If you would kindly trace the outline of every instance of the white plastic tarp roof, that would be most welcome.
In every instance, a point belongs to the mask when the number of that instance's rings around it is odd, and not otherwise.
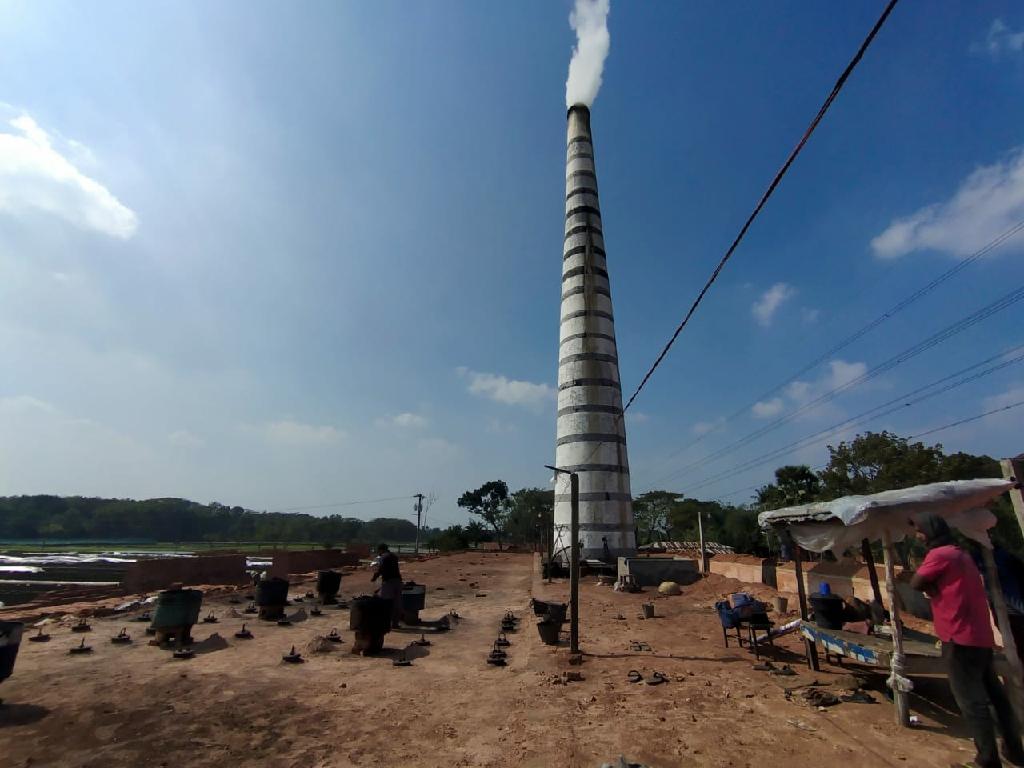
[[[849,496],[826,502],[819,502],[760,513],[758,520],[762,529],[787,527],[798,545],[809,551],[820,552],[831,550],[840,553],[851,547],[859,546],[864,537],[873,541],[881,538],[883,531],[888,530],[893,540],[897,541],[914,532],[909,521],[928,513],[937,514],[945,518],[950,525],[984,546],[991,546],[987,532],[996,522],[996,517],[983,506],[996,497],[1014,487],[1014,481],[989,478],[942,482],[860,496]]]

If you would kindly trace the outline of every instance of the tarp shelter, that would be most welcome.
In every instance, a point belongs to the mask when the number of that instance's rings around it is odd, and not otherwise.
[[[815,552],[832,551],[839,554],[866,541],[882,540],[885,557],[885,575],[892,615],[893,647],[889,685],[893,689],[898,722],[908,723],[907,694],[913,685],[903,675],[904,659],[901,622],[895,594],[892,543],[914,533],[913,523],[926,514],[939,514],[954,528],[984,547],[985,561],[999,625],[1003,630],[1004,643],[1013,674],[1014,701],[1019,715],[1024,711],[1024,697],[1021,692],[1021,672],[1012,635],[1008,630],[1008,620],[992,556],[988,530],[996,524],[996,517],[984,506],[995,498],[1017,486],[1016,481],[1003,479],[978,479],[935,483],[867,495],[843,497],[832,501],[819,502],[760,513],[758,520],[761,528],[784,532],[801,548]],[[807,619],[806,601],[798,557],[796,561],[798,588],[800,593],[802,618]],[[809,645],[809,657],[816,669],[816,651]]]
[[[852,547],[859,547],[862,539],[879,540],[887,531],[894,542],[914,533],[910,523],[926,513],[942,515],[951,526],[986,547],[991,547],[987,531],[997,523],[995,517],[984,505],[1015,486],[1012,480],[986,478],[935,483],[865,495],[846,496],[832,501],[818,502],[760,513],[757,520],[763,529],[787,527],[796,543],[806,550],[819,553],[832,549],[837,555]]]

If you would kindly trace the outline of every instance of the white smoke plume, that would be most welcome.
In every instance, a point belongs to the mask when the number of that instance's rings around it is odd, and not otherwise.
[[[573,51],[566,84],[566,106],[570,107],[576,104],[582,104],[589,107],[593,102],[601,85],[603,67],[610,48],[610,37],[607,25],[607,18],[610,8],[610,0],[575,0],[575,6],[569,17],[570,24],[577,36],[577,44]]]

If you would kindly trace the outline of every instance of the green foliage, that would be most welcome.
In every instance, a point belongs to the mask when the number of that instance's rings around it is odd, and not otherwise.
[[[507,484],[503,480],[487,481],[478,489],[464,492],[457,502],[458,506],[467,509],[470,513],[478,516],[491,527],[500,548],[508,514],[508,500],[509,496]]]
[[[771,510],[808,503],[817,500],[821,493],[821,480],[807,465],[789,465],[775,469],[775,482],[758,489],[756,496],[762,510]]]
[[[505,534],[510,541],[528,545],[545,543],[553,527],[554,491],[536,488],[524,488],[512,493],[507,502],[507,514],[505,522]]]
[[[461,550],[469,548],[470,542],[465,529],[459,525],[454,525],[432,536],[428,541],[430,546],[442,552]]]
[[[464,528],[464,532],[467,539],[470,544],[475,545],[481,542],[492,540],[491,534],[483,524],[478,520],[471,520]]]
[[[415,524],[408,520],[384,518],[367,521],[339,516],[318,517],[293,513],[260,513],[237,506],[230,507],[215,502],[205,505],[183,499],[171,498],[142,500],[39,496],[0,497],[0,539],[84,539],[118,541],[293,541],[319,544],[349,542],[356,540],[410,542],[415,540]]]
[[[649,491],[633,500],[633,513],[638,535],[638,544],[643,544],[671,539],[670,532],[673,528],[671,521],[673,517],[673,511],[677,505],[675,501],[681,494],[664,491]]]

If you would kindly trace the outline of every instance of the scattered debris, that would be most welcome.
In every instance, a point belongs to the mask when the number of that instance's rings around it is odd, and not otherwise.
[[[425,634],[421,633],[421,638],[412,642],[413,645],[424,647],[432,645],[431,641],[425,638]]]
[[[88,623],[85,618],[81,618],[76,625],[71,626],[71,631],[76,633],[89,632],[91,631],[91,627]]]
[[[840,703],[839,699],[836,695],[818,688],[810,687],[801,692],[805,702],[812,706],[819,707],[827,707],[836,705]]]
[[[42,626],[40,626],[36,635],[30,637],[27,639],[31,642],[47,642],[51,639],[50,635],[43,632]]]
[[[392,661],[392,665],[398,667],[404,667],[411,666],[411,660],[408,659],[404,650],[399,652],[398,656]]]
[[[627,680],[631,683],[638,683],[642,681],[643,677],[641,673],[637,670],[633,669],[628,672],[627,676]]]
[[[647,642],[643,641],[631,640],[629,646],[629,650],[634,651],[642,652],[644,651],[649,652],[653,651],[651,647]]]
[[[84,638],[83,637],[79,646],[75,646],[69,649],[69,654],[76,655],[83,654],[87,654],[92,652],[91,646],[86,646]]]
[[[218,623],[218,619],[212,612],[202,619],[202,622],[210,624],[214,623]]]
[[[332,628],[331,630],[325,638],[328,641],[332,643],[340,643],[343,641],[336,628]]]
[[[494,644],[497,647],[509,647],[512,643],[508,640],[505,632],[500,632]]]
[[[258,609],[255,603],[251,602],[243,611],[244,614],[258,614]]]
[[[285,654],[282,658],[283,661],[287,663],[303,663],[304,661],[300,653],[297,653],[294,644],[289,653]]]
[[[253,633],[247,629],[246,624],[243,623],[241,629],[234,634],[234,637],[240,639],[253,639],[254,637]]]

